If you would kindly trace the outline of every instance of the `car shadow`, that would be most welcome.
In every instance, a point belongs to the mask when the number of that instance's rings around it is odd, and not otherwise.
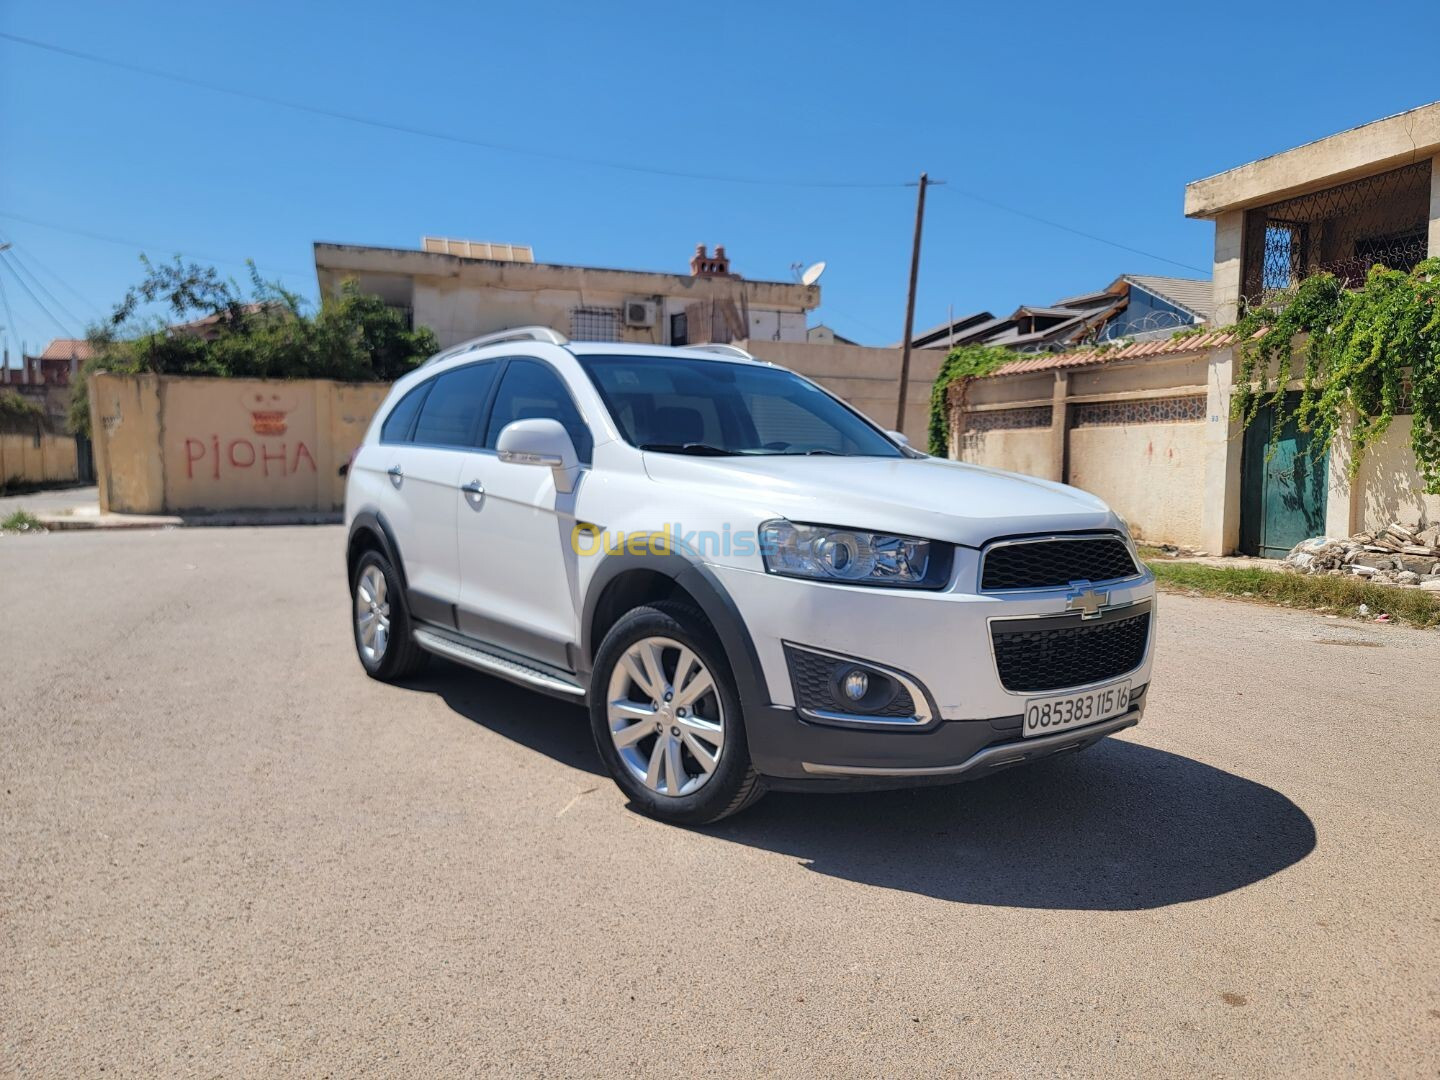
[[[1209,898],[1254,884],[1304,859],[1316,846],[1316,828],[1303,810],[1275,789],[1194,759],[1123,739],[1110,738],[1081,754],[1066,754],[979,780],[949,786],[857,794],[771,792],[747,812],[696,831],[721,840],[782,853],[827,876],[969,904],[1071,910],[1142,910]],[[583,709],[439,662],[413,688],[438,693],[459,715],[568,766],[603,776]]]
[[[425,672],[407,684],[411,689],[438,694],[453,711],[476,724],[572,768],[608,778],[593,744],[587,711],[582,707],[472,670],[433,656]]]

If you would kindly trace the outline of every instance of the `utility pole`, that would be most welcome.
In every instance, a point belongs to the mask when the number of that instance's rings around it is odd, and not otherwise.
[[[909,371],[913,325],[926,191],[929,181],[927,173],[922,172],[919,178],[916,215],[907,300],[895,427],[898,432],[903,429],[909,377]]]
[[[0,379],[7,385],[10,381],[8,345],[8,337],[0,334],[0,341],[3,341],[3,360],[0,360]],[[9,242],[0,242],[0,252],[4,252],[13,245]],[[8,315],[9,313],[8,299],[5,306]],[[10,332],[14,332],[15,327],[9,327]],[[22,347],[22,365],[23,363],[23,345]]]

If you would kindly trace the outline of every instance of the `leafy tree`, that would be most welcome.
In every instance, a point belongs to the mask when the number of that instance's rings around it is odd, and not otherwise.
[[[354,280],[343,282],[339,295],[325,298],[315,315],[306,314],[302,298],[279,284],[263,280],[251,263],[249,295],[213,268],[180,261],[156,264],[141,256],[146,273],[142,281],[130,289],[104,324],[92,328],[88,337],[94,351],[72,388],[68,422],[73,431],[90,434],[87,376],[95,371],[246,378],[325,378],[343,381],[393,381],[439,349],[429,328],[407,329],[402,316],[378,297],[362,293]],[[171,319],[139,320],[137,312],[159,306]]]

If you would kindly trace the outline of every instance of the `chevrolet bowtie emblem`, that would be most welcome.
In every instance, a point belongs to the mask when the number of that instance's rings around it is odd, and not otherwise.
[[[1109,604],[1109,593],[1096,591],[1088,586],[1088,583],[1072,583],[1077,588],[1069,596],[1067,602],[1067,611],[1080,611],[1082,619],[1095,619],[1100,617],[1103,609]]]

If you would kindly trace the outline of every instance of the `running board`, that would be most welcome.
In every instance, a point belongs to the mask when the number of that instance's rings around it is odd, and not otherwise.
[[[585,696],[584,688],[572,681],[534,665],[495,653],[424,628],[416,628],[412,635],[418,645],[428,651],[477,670],[550,692],[577,697]]]

